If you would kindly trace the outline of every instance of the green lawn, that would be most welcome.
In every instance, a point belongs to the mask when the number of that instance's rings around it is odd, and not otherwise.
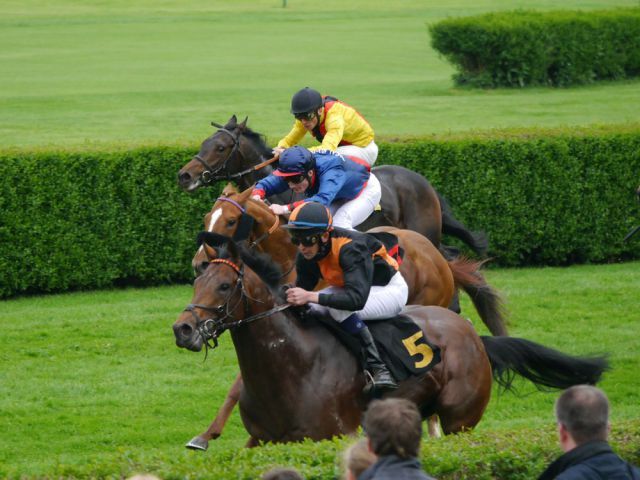
[[[638,5],[637,0],[500,1],[496,0],[433,1],[333,0],[324,1],[290,0],[284,9],[280,0],[242,1],[116,1],[56,2],[4,0],[0,10],[0,145],[30,148],[49,145],[89,148],[98,144],[197,143],[210,133],[209,120],[224,122],[234,113],[250,116],[250,126],[276,140],[290,128],[289,97],[306,84],[349,101],[368,117],[381,138],[509,127],[543,127],[640,122],[640,80],[568,89],[540,89],[483,91],[453,88],[451,77],[453,69],[430,48],[426,24],[451,16],[476,14],[499,9],[530,8],[591,9]]]
[[[234,352],[228,335],[221,338],[221,346],[203,363],[203,355],[175,348],[171,325],[193,294],[190,285],[18,298],[0,303],[0,356],[3,367],[0,371],[2,433],[0,437],[0,475],[53,476],[70,471],[95,472],[129,472],[135,468],[163,472],[166,478],[180,478],[179,472],[193,462],[200,466],[215,461],[266,465],[268,454],[255,453],[249,460],[239,451],[247,438],[236,411],[221,439],[213,443],[206,455],[185,452],[182,444],[207,427],[237,371]],[[640,359],[638,355],[640,262],[621,264],[561,268],[490,270],[487,274],[489,281],[505,294],[511,314],[511,333],[575,354],[609,352],[613,369],[601,384],[611,398],[613,423],[640,418],[638,402]],[[556,395],[537,392],[530,384],[520,383],[520,397],[512,394],[495,395],[478,429],[480,434],[503,435],[529,428],[552,430],[552,406]],[[463,308],[481,332],[486,333],[466,299]],[[286,447],[277,447],[278,455],[290,455]]]

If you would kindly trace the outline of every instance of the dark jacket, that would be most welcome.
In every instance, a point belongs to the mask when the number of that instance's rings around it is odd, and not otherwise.
[[[356,311],[363,309],[373,285],[380,286],[387,285],[400,266],[388,253],[384,245],[372,235],[336,227],[332,230],[329,243],[321,246],[321,251],[313,260],[307,260],[299,253],[296,259],[297,279],[295,285],[311,292],[322,277],[330,285],[343,288],[341,292],[330,293],[320,293],[318,304],[341,310]]]
[[[614,453],[607,442],[596,441],[583,444],[565,453],[547,467],[538,480],[640,480],[640,470],[627,463]]]
[[[393,455],[380,457],[377,462],[362,473],[357,480],[436,480],[429,476],[422,470],[420,462],[416,458],[406,459]]]

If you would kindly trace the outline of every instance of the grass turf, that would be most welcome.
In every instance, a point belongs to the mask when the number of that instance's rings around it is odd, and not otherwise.
[[[274,141],[287,132],[292,120],[287,110],[291,94],[307,84],[354,104],[370,120],[380,138],[494,128],[567,126],[640,122],[640,81],[606,83],[569,89],[503,89],[487,91],[454,88],[451,79],[453,68],[430,47],[426,25],[442,18],[516,8],[550,9],[554,8],[585,9],[637,6],[637,0],[586,1],[574,0],[560,3],[544,0],[502,2],[497,0],[428,2],[416,0],[389,2],[378,0],[330,1],[293,0],[284,8],[279,0],[225,2],[193,0],[183,2],[119,1],[57,2],[5,0],[0,8],[0,142],[4,147],[71,146],[86,148],[99,144],[196,143],[210,134],[209,120],[224,122],[234,113],[250,117],[250,125]]]

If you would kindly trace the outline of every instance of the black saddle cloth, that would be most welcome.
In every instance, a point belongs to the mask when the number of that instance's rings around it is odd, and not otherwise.
[[[375,341],[382,359],[398,383],[412,376],[419,376],[425,374],[441,361],[440,348],[430,343],[424,336],[418,325],[407,316],[401,314],[393,318],[380,320],[365,321]],[[316,316],[317,320],[335,334],[338,338],[358,359],[363,369],[366,367],[365,356],[358,339],[342,330],[337,322],[329,317]]]

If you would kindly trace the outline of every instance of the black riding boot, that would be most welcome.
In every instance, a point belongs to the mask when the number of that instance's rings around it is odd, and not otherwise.
[[[377,390],[388,389],[396,389],[398,386],[385,364],[381,359],[379,353],[369,329],[365,326],[356,334],[366,354],[366,360],[367,368],[372,375],[373,385],[368,384],[365,388],[365,393],[367,393],[373,388]]]

